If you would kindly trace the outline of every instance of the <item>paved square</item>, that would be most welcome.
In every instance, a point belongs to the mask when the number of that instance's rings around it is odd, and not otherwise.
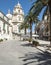
[[[51,65],[51,56],[45,52],[43,54],[43,52],[39,50],[34,47],[31,46],[31,44],[30,46],[28,42],[22,41],[12,40],[7,41],[2,43],[0,43],[0,65]]]

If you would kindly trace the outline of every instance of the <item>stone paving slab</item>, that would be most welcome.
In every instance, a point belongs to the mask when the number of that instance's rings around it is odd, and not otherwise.
[[[47,64],[51,65],[51,56],[46,54],[35,47],[30,46],[28,42],[26,41],[10,40],[8,41],[6,41],[2,44],[0,44],[0,65],[39,65],[37,64],[45,65],[49,65]]]

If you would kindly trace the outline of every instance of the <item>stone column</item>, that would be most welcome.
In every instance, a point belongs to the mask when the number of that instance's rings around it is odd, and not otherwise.
[[[9,24],[5,24],[5,30],[6,30],[5,34],[7,34],[7,25]]]
[[[3,23],[0,19],[0,35],[2,35],[3,31]]]
[[[9,39],[12,39],[12,27],[10,25],[9,30]]]
[[[3,25],[3,21],[1,21],[1,34],[4,34]]]

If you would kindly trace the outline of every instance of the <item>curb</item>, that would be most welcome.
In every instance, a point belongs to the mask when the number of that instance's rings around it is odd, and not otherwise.
[[[51,51],[49,50],[43,50],[37,47],[36,48],[44,53],[45,52],[51,55]]]

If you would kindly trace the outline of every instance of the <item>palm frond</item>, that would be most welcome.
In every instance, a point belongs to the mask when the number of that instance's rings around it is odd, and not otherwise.
[[[43,14],[42,19],[44,19],[44,16],[47,15],[48,7],[46,7]]]

